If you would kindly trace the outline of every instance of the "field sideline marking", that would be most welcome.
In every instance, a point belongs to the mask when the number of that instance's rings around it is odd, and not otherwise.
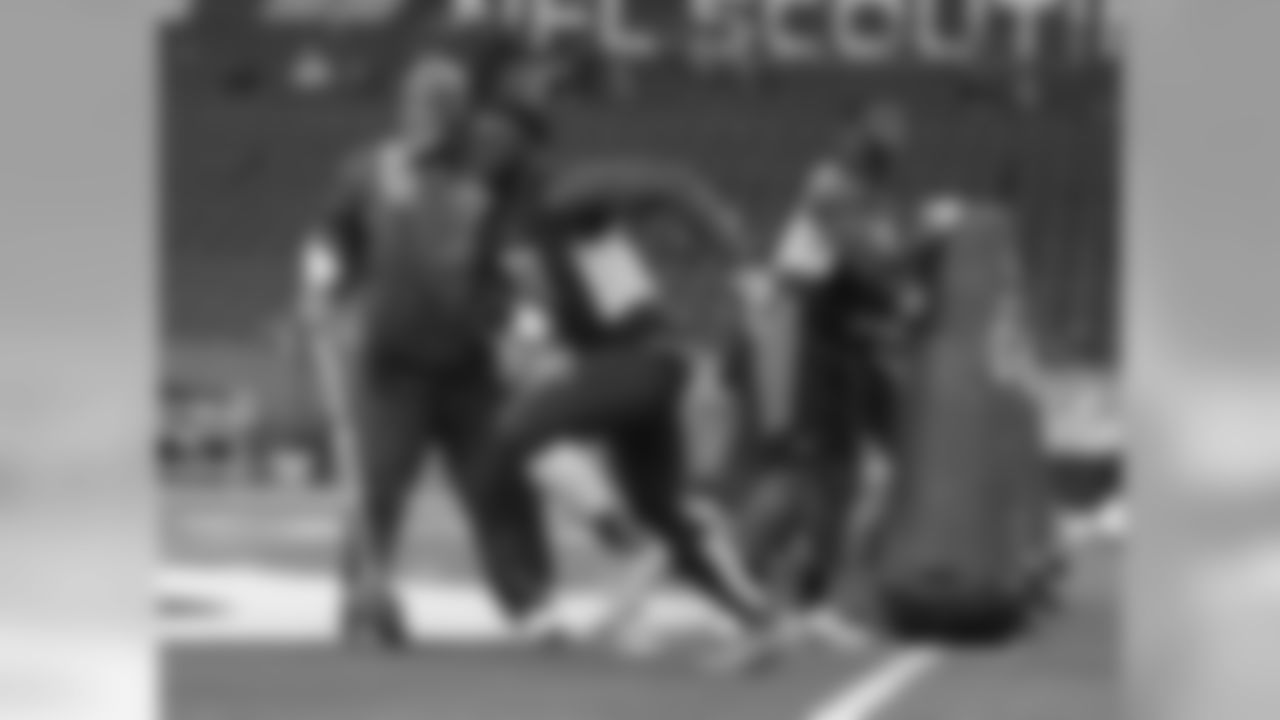
[[[195,541],[233,543],[241,546],[264,542],[307,544],[330,544],[341,539],[341,525],[336,517],[296,517],[268,524],[259,519],[230,516],[226,514],[194,515],[185,519],[179,532]]]
[[[209,645],[263,641],[298,643],[328,642],[333,639],[338,605],[337,579],[318,572],[288,572],[251,566],[227,566],[201,569],[178,566],[161,570],[158,577],[157,600],[195,607],[195,611],[172,616],[162,613],[161,634],[166,641],[182,644]],[[470,644],[502,643],[508,640],[507,629],[481,586],[471,581],[407,580],[400,585],[417,634],[422,640]],[[660,595],[642,619],[659,634],[720,634],[729,630],[726,622],[707,607],[685,594],[673,592]],[[558,609],[571,632],[588,628],[604,609],[604,593],[585,588],[564,593]]]
[[[869,673],[860,673],[832,696],[823,701],[806,716],[804,720],[873,720],[913,689],[946,659],[946,653],[940,648],[923,647],[898,651]],[[1085,531],[1071,534],[1064,538],[1069,553],[1078,556],[1114,538],[1111,533],[1100,532],[1094,527]],[[1127,520],[1119,535],[1127,533]]]
[[[871,720],[877,717],[896,701],[907,693],[941,663],[943,656],[942,651],[926,648],[919,648],[899,651],[883,662],[872,672],[859,675],[805,716],[805,720]]]

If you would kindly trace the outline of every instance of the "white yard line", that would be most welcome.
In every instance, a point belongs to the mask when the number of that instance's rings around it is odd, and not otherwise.
[[[919,683],[943,660],[943,654],[939,651],[928,648],[903,650],[896,653],[868,674],[860,673],[856,678],[820,704],[806,716],[805,720],[872,720],[878,717]]]
[[[195,606],[195,611],[161,617],[161,636],[169,642],[204,645],[263,641],[297,643],[329,642],[333,639],[338,606],[337,579],[318,573],[287,573],[250,567],[223,567],[215,570],[176,567],[163,570],[158,579],[159,598]],[[475,583],[419,580],[402,582],[403,597],[417,636],[426,641],[472,644],[503,643],[510,639],[506,627],[482,588]],[[677,592],[660,595],[640,620],[659,634],[718,634],[729,630],[716,614],[697,601]],[[586,630],[605,609],[606,595],[593,590],[572,590],[562,596],[558,610],[570,630]]]
[[[257,642],[316,643],[334,639],[337,588],[332,578],[316,573],[284,573],[245,566],[216,569],[170,568],[160,572],[157,591],[162,598],[179,599],[210,605],[209,613],[161,618],[161,636],[170,643],[201,646]],[[414,581],[403,584],[405,598],[419,638],[429,641],[481,645],[506,643],[510,636],[480,587],[472,583]],[[909,690],[941,660],[942,653],[928,649],[914,649],[898,652],[869,674],[859,674],[858,678],[815,709],[805,720],[871,720]],[[683,636],[731,631],[715,614],[689,597],[674,593],[661,594],[641,620],[657,635]],[[570,628],[586,628],[604,608],[604,596],[594,591],[570,591],[561,604],[562,617]]]
[[[860,672],[850,682],[820,704],[806,716],[804,720],[873,720],[882,716],[891,707],[915,688],[945,661],[946,655],[942,649],[925,647],[898,651],[870,672]],[[1065,539],[1071,553],[1078,555],[1093,547],[1122,535],[1127,531],[1127,517],[1113,521],[1113,526],[1123,522],[1123,529],[1107,527],[1108,532],[1101,532],[1095,527],[1088,527],[1069,534]]]
[[[296,544],[331,544],[340,538],[341,528],[337,518],[323,517],[298,517],[275,521],[269,523],[261,519],[229,514],[192,515],[183,519],[176,532],[193,540],[237,546],[250,545],[267,541]]]

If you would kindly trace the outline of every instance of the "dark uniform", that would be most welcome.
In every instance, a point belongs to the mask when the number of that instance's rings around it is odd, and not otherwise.
[[[482,456],[478,482],[498,495],[531,482],[525,474],[534,455],[559,440],[591,438],[600,440],[612,462],[618,492],[630,512],[662,541],[679,576],[698,587],[745,625],[758,628],[767,618],[758,598],[708,553],[706,530],[688,507],[680,405],[689,367],[683,345],[673,333],[661,299],[662,291],[634,237],[633,209],[625,199],[615,203],[598,199],[562,207],[544,207],[525,235],[552,292],[542,299],[559,341],[573,358],[570,371],[525,395],[499,422],[492,444]]]
[[[552,324],[556,342],[573,361],[570,373],[518,395],[497,420],[491,442],[479,456],[471,474],[501,522],[519,530],[509,536],[529,539],[523,555],[529,572],[521,605],[532,608],[544,602],[552,587],[554,571],[539,525],[542,517],[529,510],[531,460],[558,441],[592,439],[604,445],[626,508],[662,541],[677,572],[711,594],[742,621],[755,626],[765,618],[756,598],[705,549],[702,524],[688,512],[681,404],[688,368],[683,348],[658,297],[662,292],[630,236],[609,232],[626,228],[638,217],[637,197],[694,206],[691,220],[716,226],[702,228],[705,239],[723,242],[736,231],[696,182],[649,167],[603,167],[603,175],[575,174],[590,200],[555,182],[546,157],[552,132],[547,113],[547,96],[536,64],[512,62],[522,54],[501,40],[480,71],[486,109],[471,125],[474,143],[497,202],[489,230],[512,250],[532,258],[538,288],[527,288]],[[634,528],[615,517],[599,517],[602,539],[615,547],[632,545]],[[734,248],[716,247],[712,250],[732,257]]]
[[[903,239],[894,206],[874,172],[866,172],[866,166],[885,162],[875,144],[857,148],[852,166],[835,163],[818,167],[777,258],[781,273],[796,280],[791,285],[797,309],[794,413],[784,442],[789,460],[800,473],[807,542],[795,589],[797,603],[809,609],[829,602],[843,573],[843,551],[851,511],[861,499],[867,448],[874,445],[887,452],[894,446],[896,394],[890,363],[895,339],[902,331],[906,275],[902,275]]]
[[[488,187],[468,172],[461,159],[441,151],[419,155],[393,139],[357,156],[345,171],[334,202],[322,223],[321,238],[330,243],[344,273],[341,302],[354,327],[344,383],[359,484],[358,506],[345,568],[348,577],[350,629],[374,634],[379,642],[403,640],[403,629],[388,589],[388,577],[415,479],[428,449],[439,449],[448,465],[462,504],[470,513],[482,559],[497,593],[509,612],[522,608],[524,559],[510,556],[531,545],[525,538],[505,543],[503,533],[520,531],[495,522],[461,473],[477,450],[500,398],[490,340],[504,307],[493,248],[487,245],[485,227],[490,211]]]
[[[426,133],[424,150],[412,150],[404,140],[391,140],[357,156],[346,169],[321,233],[344,269],[343,305],[355,331],[342,392],[349,398],[335,414],[352,418],[348,444],[361,490],[346,561],[349,629],[383,643],[403,640],[404,629],[389,592],[389,576],[411,490],[426,451],[441,451],[462,505],[470,517],[481,563],[502,610],[514,621],[529,621],[544,594],[549,554],[539,506],[530,489],[512,487],[496,505],[476,489],[469,471],[505,395],[492,343],[508,304],[499,242],[516,215],[531,163],[525,156],[541,144],[544,120],[535,104],[510,102],[504,85],[513,68],[528,67],[522,42],[508,34],[482,32],[441,39],[438,50],[410,68],[401,109],[408,134]],[[510,145],[486,143],[472,131],[485,126],[484,117],[511,119]]]

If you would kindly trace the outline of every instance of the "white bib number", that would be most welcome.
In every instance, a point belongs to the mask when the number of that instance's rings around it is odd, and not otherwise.
[[[607,235],[577,248],[575,252],[576,267],[585,287],[594,311],[601,320],[614,323],[626,320],[637,312],[657,303],[660,294],[657,283],[646,262],[637,251],[625,231],[614,230]]]

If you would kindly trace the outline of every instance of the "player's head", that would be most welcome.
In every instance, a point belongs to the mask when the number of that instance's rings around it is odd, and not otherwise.
[[[499,91],[508,103],[522,107],[531,112],[548,112],[560,88],[565,71],[564,63],[554,47],[530,47],[519,61],[508,66],[499,81]]]
[[[442,52],[432,52],[419,57],[408,68],[400,87],[398,129],[404,139],[413,145],[425,148],[444,143],[462,122],[470,107],[472,96],[472,86],[466,66],[453,56]]]
[[[470,82],[471,111],[468,115],[466,133],[469,158],[487,168],[502,166],[545,140],[549,123],[547,118],[555,77],[541,52],[520,33],[500,27],[481,25],[453,29],[433,42],[433,46],[442,48],[463,67]]]
[[[895,104],[877,103],[864,112],[854,123],[852,128],[840,138],[836,150],[840,165],[861,186],[873,193],[890,191],[898,187],[902,180],[902,167],[907,141],[907,129],[904,114]]]
[[[526,75],[539,58],[536,48],[522,35],[515,31],[493,26],[479,26],[453,31],[436,43],[446,48],[465,65],[472,79],[476,96],[483,102],[490,102],[510,94],[515,80]]]
[[[516,167],[529,153],[532,146],[525,130],[517,118],[500,107],[487,106],[480,108],[470,121],[466,133],[466,148],[469,165],[483,175],[495,179],[503,177],[509,172],[515,171]]]
[[[474,160],[486,171],[496,170],[501,174],[539,155],[551,138],[551,105],[556,79],[549,59],[522,39],[508,34],[496,34],[470,40],[468,56],[475,80],[477,102],[468,133]]]

